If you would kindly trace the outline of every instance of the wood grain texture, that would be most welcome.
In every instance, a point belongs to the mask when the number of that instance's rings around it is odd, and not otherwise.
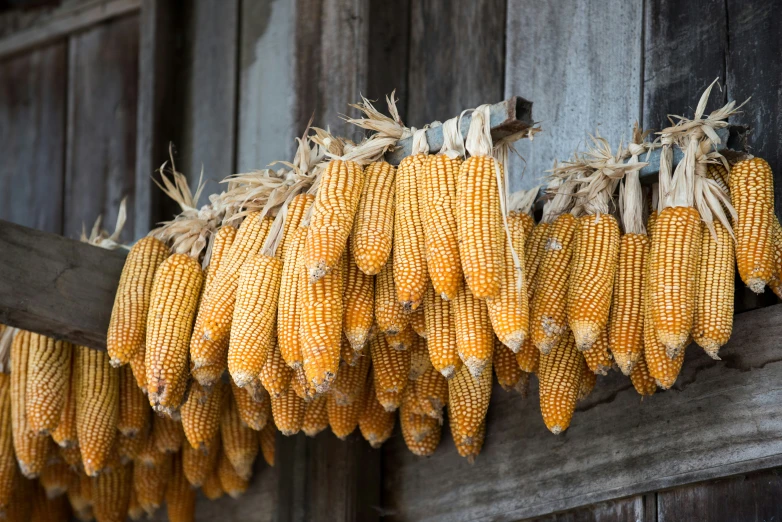
[[[540,122],[544,131],[530,143],[520,143],[517,148],[527,164],[516,158],[511,161],[512,190],[526,189],[536,185],[555,160],[567,160],[578,147],[583,146],[588,134],[597,130],[615,146],[622,137],[629,138],[633,122],[641,117],[642,49],[642,2],[618,0],[560,0],[532,3],[521,0],[509,0],[508,9],[505,93],[523,96],[535,103],[535,120]]]
[[[122,251],[110,251],[52,234],[5,222],[0,222],[0,322],[93,348],[105,350],[105,339],[116,289],[124,262],[126,253]]]
[[[410,8],[411,0],[398,0],[394,2],[383,0],[369,0],[369,35],[367,83],[365,95],[367,98],[380,101],[379,105],[385,110],[384,98],[395,90],[395,95],[400,101],[397,107],[402,121],[406,121],[407,116],[409,55],[410,29]]]
[[[62,233],[62,219],[63,169],[66,103],[65,94],[67,46],[63,42],[0,62],[0,159],[0,218],[27,226],[54,233]]]
[[[84,225],[89,230],[96,218],[102,214],[105,227],[112,231],[121,200],[127,196],[129,212],[134,208],[136,135],[136,118],[138,77],[139,16],[132,15],[105,23],[78,34],[69,40],[68,113],[64,203],[64,235],[77,239]],[[128,241],[135,235],[129,226],[122,234],[122,241]]]
[[[411,0],[411,10],[407,113],[406,125],[419,127],[436,120],[443,121],[456,115],[461,111],[485,103],[495,103],[513,95],[503,96],[503,77],[505,69],[505,36],[506,0]]]
[[[658,492],[658,522],[669,522],[685,520],[707,520],[711,522],[731,522],[740,520],[744,522],[763,522],[780,520],[782,516],[782,505],[779,501],[779,496],[782,489],[782,479],[779,468],[762,472],[739,476],[717,481],[682,487],[673,490]]]
[[[594,505],[570,511],[527,520],[524,522],[629,522],[655,522],[646,518],[646,509],[644,496],[638,496],[598,503]]]
[[[384,450],[384,508],[395,514],[396,520],[518,520],[665,488],[782,465],[782,419],[778,411],[782,393],[782,360],[778,353],[777,340],[782,333],[782,304],[737,315],[732,339],[721,352],[723,362],[711,360],[695,345],[688,350],[684,369],[673,390],[641,400],[626,378],[616,373],[600,379],[593,394],[579,406],[570,429],[562,436],[554,436],[543,427],[534,385],[529,400],[496,389],[489,412],[486,445],[473,466],[457,455],[449,436],[431,458],[423,460],[409,454],[399,436],[388,442]]]

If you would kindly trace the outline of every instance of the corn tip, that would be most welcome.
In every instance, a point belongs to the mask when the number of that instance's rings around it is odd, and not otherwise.
[[[747,285],[750,290],[757,294],[761,294],[764,293],[765,287],[768,281],[765,281],[761,278],[751,278],[747,281]]]

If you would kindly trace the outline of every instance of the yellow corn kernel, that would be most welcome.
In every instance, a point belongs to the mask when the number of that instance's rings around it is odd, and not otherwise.
[[[322,174],[319,187],[313,207],[303,254],[308,279],[311,284],[320,279],[335,268],[339,266],[351,231],[361,195],[364,179],[364,174],[360,165],[351,161],[331,160]]]
[[[184,473],[182,463],[182,455],[177,454],[174,458],[174,462],[172,468],[172,474],[167,486],[166,491],[165,498],[167,506],[167,514],[169,522],[191,522],[195,520],[196,491],[190,485],[187,480]]]
[[[263,365],[259,376],[262,384],[271,397],[276,397],[284,393],[290,385],[293,374],[293,370],[284,362],[276,341],[272,338],[272,345],[268,351],[266,359]]]
[[[145,343],[142,343],[136,353],[131,359],[128,364],[131,369],[137,385],[142,392],[146,395],[147,391],[146,370],[145,360],[146,356],[146,350]]]
[[[121,522],[126,520],[130,498],[130,490],[133,482],[131,466],[120,466],[101,473],[93,479],[93,509],[96,520],[100,522]]]
[[[52,433],[52,439],[62,448],[72,448],[78,446],[76,426],[76,396],[78,388],[78,382],[76,370],[77,362],[76,354],[72,354],[69,372],[70,376],[66,392],[64,406],[57,427]]]
[[[522,211],[516,210],[508,212],[508,222],[515,247],[515,241],[522,239],[524,240],[525,248],[527,240],[531,237],[532,232],[536,225],[534,218],[532,215]]]
[[[116,442],[117,449],[122,465],[138,459],[146,443],[149,436],[149,431],[148,428],[146,430],[132,437],[129,437],[121,433],[118,434]]]
[[[151,467],[157,467],[161,465],[170,454],[157,450],[156,442],[151,429],[146,438],[145,439],[143,444],[139,450],[135,461]],[[152,421],[154,426],[155,417]]]
[[[520,241],[513,245],[521,264],[522,269],[517,271],[515,265],[512,253],[506,240],[502,245],[504,263],[500,276],[500,292],[494,297],[485,299],[492,328],[500,341],[514,353],[520,350],[522,344],[528,335],[529,329],[529,304],[527,298],[526,284],[523,269],[523,263],[524,241],[522,236]]]
[[[411,381],[402,394],[402,402],[401,406],[404,406],[407,412],[419,415],[426,415],[427,411],[424,406],[423,400],[420,399],[415,385],[415,381]]]
[[[154,467],[140,462],[135,462],[133,468],[132,482],[139,504],[149,517],[162,506],[167,485],[170,479],[172,472],[172,454],[162,454],[163,458]]]
[[[577,401],[581,401],[590,395],[596,384],[596,373],[592,371],[585,358],[582,362],[581,378]],[[583,355],[587,355],[585,351]]]
[[[453,299],[463,283],[463,279],[457,234],[456,207],[457,196],[456,191],[457,178],[462,161],[459,157],[452,158],[444,154],[429,155],[425,162],[420,196],[427,261],[427,266],[436,295],[446,300]]]
[[[227,356],[231,326],[236,300],[236,296],[241,269],[245,262],[260,251],[273,221],[269,215],[261,219],[259,212],[250,212],[242,222],[229,249],[216,272],[211,286],[205,290],[192,331],[189,345],[191,374],[202,386],[210,386],[219,379],[227,366]]]
[[[427,335],[426,323],[424,310],[426,298],[426,294],[425,293],[424,302],[424,306],[421,306],[409,315],[409,323],[415,333],[421,338],[426,339]],[[427,290],[427,294],[430,292]]]
[[[85,475],[79,474],[77,479],[67,492],[67,497],[75,518],[81,521],[86,522],[94,520],[94,515],[92,511],[92,503],[91,498],[87,498],[82,495],[82,476],[89,480]]]
[[[164,416],[157,416],[153,419],[151,436],[154,442],[156,450],[163,453],[175,453],[180,450],[185,437],[181,421],[174,420]]]
[[[260,373],[268,352],[272,347],[276,324],[277,306],[282,270],[282,260],[262,254],[257,254],[248,259],[241,269],[231,330],[228,354],[228,368],[231,376],[238,386],[243,387]]]
[[[294,373],[291,382],[291,387],[299,398],[306,400],[310,400],[320,395],[312,384],[308,382],[304,371],[303,367],[294,368]]]
[[[343,334],[342,341],[340,347],[340,353],[341,365],[346,364],[350,366],[355,366],[362,357],[364,356],[362,351],[354,351],[347,339]],[[338,373],[337,380],[339,377]]]
[[[578,350],[588,350],[606,328],[608,322],[619,251],[620,235],[619,228],[615,218],[608,214],[580,216],[573,238],[567,298],[567,313],[568,325],[573,332]]]
[[[448,403],[448,382],[445,378],[431,366],[412,384],[415,388],[415,393],[420,403],[421,411],[425,414],[442,422],[443,418],[442,410]]]
[[[17,472],[17,464],[14,452],[12,429],[12,420],[11,416],[12,402],[10,391],[11,385],[11,376],[7,373],[0,373],[0,514],[6,512],[13,498],[14,488]]]
[[[215,277],[223,261],[228,257],[228,253],[237,235],[237,230],[232,226],[222,226],[215,234],[211,249],[209,263],[205,272],[204,289],[202,296],[206,293],[207,289],[211,288]]]
[[[643,298],[645,286],[645,278],[650,249],[650,238],[643,234],[624,234],[620,241],[619,260],[614,285],[613,302],[609,325],[610,352],[622,373],[629,376],[640,357],[643,349]]]
[[[375,389],[374,380],[370,377],[367,388],[363,409],[358,420],[360,430],[363,436],[373,448],[379,448],[392,434],[395,422],[395,414],[386,410],[382,404],[378,401]]]
[[[366,167],[364,173],[365,179],[353,226],[351,246],[356,264],[362,272],[368,275],[376,275],[386,263],[391,252],[394,226],[395,190],[395,180],[396,168],[384,161],[372,162]]]
[[[527,293],[528,299],[531,305],[533,295],[538,283],[540,265],[544,256],[550,230],[550,223],[541,222],[533,228],[525,245],[524,259],[525,275],[527,286]]]
[[[364,405],[364,395],[366,390],[365,381],[360,387],[355,398],[349,403],[343,404],[339,404],[333,391],[326,396],[327,402],[327,411],[329,424],[332,431],[339,439],[344,440],[355,430],[358,425],[358,421]]]
[[[154,277],[156,270],[169,254],[169,249],[163,242],[151,236],[147,236],[134,244],[127,256],[115,297],[111,318],[107,334],[106,345],[112,364],[116,366],[128,363],[145,342],[148,311],[150,303]]]
[[[409,317],[404,311],[401,305],[397,299],[397,293],[394,281],[394,274],[393,263],[389,262],[381,268],[375,279],[375,299],[374,308],[376,321],[381,332],[393,335],[397,334],[405,329],[409,322]]]
[[[201,487],[201,490],[206,498],[213,501],[221,498],[224,494],[217,469],[215,469],[213,473],[209,476]]]
[[[549,353],[567,329],[567,293],[572,251],[572,242],[578,221],[570,214],[564,214],[559,216],[549,228],[549,234],[545,244],[545,251],[541,260],[537,275],[538,281],[532,300],[530,331],[535,346],[544,354]]]
[[[343,304],[343,284],[347,257],[343,258],[340,265],[314,283],[309,283],[305,273],[300,274],[299,287],[300,295],[300,329],[303,364],[307,382],[312,384],[319,394],[327,391],[338,371],[342,326]]]
[[[596,374],[606,375],[612,366],[612,359],[609,350],[609,335],[607,329],[603,329],[600,333],[597,339],[590,348],[582,352],[585,360],[590,370]]]
[[[254,396],[246,389],[237,387],[235,383],[231,382],[232,393],[238,409],[240,417],[245,424],[252,429],[258,431],[262,430],[267,423],[270,415],[270,398],[267,392],[262,388],[260,393]]]
[[[475,435],[470,439],[459,439],[457,442],[457,437],[454,437],[455,446],[459,455],[467,459],[468,463],[472,464],[474,463],[482,448],[485,439],[486,425],[486,421],[484,420]],[[453,423],[450,428],[453,430]]]
[[[326,396],[322,395],[313,399],[306,403],[304,416],[301,430],[309,437],[314,437],[329,426],[328,418],[328,414],[326,402]]]
[[[400,332],[396,334],[383,334],[390,347],[398,351],[404,351],[410,349],[419,338],[408,323],[408,326]]]
[[[452,433],[454,440],[461,443],[470,444],[479,433],[487,412],[491,397],[492,385],[491,361],[488,366],[484,372],[476,378],[471,375],[466,365],[448,382],[449,388],[449,400],[448,407]]]
[[[668,357],[666,348],[659,339],[655,330],[652,308],[652,291],[655,275],[649,262],[647,273],[647,283],[645,287],[644,304],[644,325],[643,329],[644,343],[644,357],[647,368],[650,375],[660,387],[667,389],[671,387],[678,377],[684,358],[684,350],[682,350],[672,359]],[[657,230],[649,229],[652,236],[652,242],[656,239]]]
[[[351,254],[347,262],[347,268],[345,280],[343,330],[345,336],[354,350],[358,351],[362,350],[366,343],[374,320],[374,278],[360,270]]]
[[[183,444],[199,451],[204,451],[208,448],[219,433],[220,421],[220,413],[225,403],[225,398],[228,393],[228,386],[222,381],[217,381],[209,392],[195,381],[191,385],[187,400],[181,408],[181,423],[183,432],[189,444]]]
[[[426,341],[419,337],[415,337],[409,348],[410,354],[410,369],[408,375],[409,380],[414,381],[420,378],[432,365],[428,354],[428,350],[426,345]]]
[[[401,405],[403,392],[397,391],[386,391],[376,388],[375,390],[376,398],[378,401],[387,412],[395,412],[399,407]]]
[[[452,308],[453,304],[436,296],[431,288],[426,293],[423,307],[427,326],[427,346],[432,364],[442,375],[448,379],[452,378],[455,373],[462,365],[457,346],[457,341]]]
[[[218,465],[217,470],[220,483],[222,490],[232,498],[236,499],[245,493],[249,484],[249,479],[241,476],[235,469],[223,451],[218,458]]]
[[[352,366],[343,363],[337,376],[329,392],[337,405],[347,405],[352,404],[362,396],[365,385],[370,364],[370,359],[367,355],[358,358],[356,365]]]
[[[396,176],[394,227],[393,244],[393,275],[397,298],[403,309],[408,313],[418,308],[421,303],[429,281],[425,252],[425,244],[419,192],[420,182],[423,177],[425,154],[416,154],[404,158],[399,165]]]
[[[541,355],[538,373],[541,411],[546,426],[552,433],[557,434],[561,433],[569,427],[575,408],[580,389],[583,369],[583,355],[577,350],[573,334],[568,330],[549,354]]]
[[[498,188],[497,169],[502,179],[502,168],[493,157],[485,156],[474,156],[462,163],[457,180],[457,197],[456,210],[459,250],[465,281],[477,299],[483,299],[497,296],[500,290],[504,259],[502,245],[506,240],[503,228],[503,220],[500,205],[500,194]]]
[[[269,423],[258,433],[261,452],[265,462],[270,466],[274,468],[276,445],[276,430],[272,423]]]
[[[304,282],[299,283],[299,276],[304,270],[302,251],[307,234],[307,228],[299,228],[294,232],[289,241],[288,249],[285,254],[282,270],[277,312],[277,336],[281,354],[286,363],[293,368],[300,367],[302,363],[302,356],[299,332],[300,310],[299,305],[301,296],[299,292],[300,284],[302,289]]]
[[[257,436],[254,431],[244,424],[241,420],[235,399],[231,396],[221,414],[220,431],[223,451],[226,456],[239,475],[248,480],[252,473],[252,466],[259,450]]]
[[[214,437],[207,447],[200,449],[195,449],[189,445],[183,445],[181,460],[183,474],[188,483],[195,488],[203,486],[209,476],[215,472],[221,444],[219,437]]]
[[[48,435],[58,426],[65,404],[70,377],[72,350],[72,346],[69,342],[59,341],[32,332],[30,339],[30,347],[28,363],[28,373],[26,395],[26,414],[29,429],[42,435]]]
[[[69,447],[60,447],[57,452],[57,453],[72,469],[77,470],[81,467],[81,454],[80,449],[76,446]]]
[[[535,346],[530,335],[525,340],[520,349],[515,355],[518,366],[523,371],[527,373],[537,373],[539,365],[540,351]]]
[[[773,240],[774,200],[773,173],[768,163],[759,157],[741,161],[732,167],[729,178],[731,201],[737,213],[737,218],[733,226],[736,238],[736,259],[742,280],[753,292],[762,293],[766,284],[770,281],[775,273]]]
[[[406,410],[404,401],[400,409],[400,425],[403,438],[407,447],[414,455],[421,456],[429,456],[433,454],[440,442],[442,428],[440,424],[437,420],[427,416],[413,413]]]
[[[304,193],[298,194],[292,198],[287,208],[287,213],[285,217],[284,229],[282,238],[276,250],[278,259],[286,260],[287,251],[292,243],[293,237],[299,229],[305,216],[315,199],[314,195]]]
[[[782,300],[782,226],[776,216],[775,217],[772,222],[772,237],[774,249],[774,274],[769,282],[769,286],[776,295]]]
[[[643,396],[649,396],[654,394],[658,388],[654,377],[652,377],[647,366],[645,357],[642,350],[641,355],[634,366],[630,376],[632,384],[638,393]]]
[[[273,420],[276,427],[283,435],[288,436],[294,435],[300,431],[303,424],[306,406],[305,400],[298,396],[291,385],[286,392],[279,397],[271,399],[271,407]]]
[[[203,280],[202,270],[198,262],[189,256],[181,254],[174,254],[166,259],[159,267],[154,281],[149,311],[147,328],[145,361],[149,401],[154,410],[170,415],[179,409],[183,401],[188,379],[187,366],[189,341]]]
[[[649,283],[651,295],[652,319],[657,337],[665,347],[670,358],[674,358],[679,351],[683,350],[692,328],[695,310],[698,260],[700,259],[701,239],[700,217],[698,211],[691,207],[670,207],[663,210],[657,218],[651,246]]]
[[[474,377],[480,376],[487,365],[491,361],[494,345],[494,337],[486,301],[475,297],[468,286],[463,286],[452,303],[452,309],[457,348],[460,359]]]
[[[729,339],[732,332],[734,309],[734,252],[732,239],[727,229],[718,221],[714,221],[713,225],[716,238],[710,233],[705,224],[701,223],[701,246],[696,289],[696,304],[692,332],[692,336],[696,343],[703,348],[710,357],[719,360],[718,351]]]
[[[135,437],[146,431],[150,423],[150,415],[151,411],[146,398],[143,393],[137,386],[130,367],[131,366],[125,365],[118,369],[119,375],[119,414],[117,428],[122,434],[128,437]]]
[[[493,356],[493,368],[498,382],[505,391],[511,391],[520,383],[523,372],[520,368],[516,360],[515,354],[505,345],[496,339]]]
[[[383,334],[379,334],[370,340],[370,348],[375,385],[378,392],[396,392],[401,394],[407,384],[411,363],[410,352],[396,350],[390,347]]]

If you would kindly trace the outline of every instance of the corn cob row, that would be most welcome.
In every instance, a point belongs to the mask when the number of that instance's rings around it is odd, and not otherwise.
[[[360,351],[365,347],[374,319],[374,278],[364,273],[356,263],[352,249],[348,250],[349,255],[345,277],[343,324],[343,332],[353,350]]]

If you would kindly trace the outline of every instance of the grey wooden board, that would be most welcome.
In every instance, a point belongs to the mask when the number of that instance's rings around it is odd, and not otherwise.
[[[6,222],[0,222],[0,322],[93,348],[105,350],[105,340],[115,293],[126,255],[124,251],[110,251],[55,235]]]
[[[633,497],[608,501],[595,504],[591,506],[570,511],[527,520],[526,522],[626,522],[656,522],[647,518],[646,505],[644,496],[638,495]]]
[[[712,361],[695,345],[688,349],[683,370],[673,390],[641,400],[627,378],[615,373],[599,379],[594,393],[580,405],[567,433],[555,437],[543,425],[536,396],[537,385],[527,401],[496,388],[489,411],[486,443],[474,466],[457,456],[449,436],[428,460],[412,456],[398,437],[387,443],[384,452],[384,508],[394,513],[397,520],[515,520],[569,509],[602,501],[782,465],[782,418],[779,407],[782,396],[782,361],[778,353],[778,340],[782,332],[782,304],[737,315],[732,340],[720,351],[723,361]]]
[[[15,57],[0,61],[0,160],[0,218],[24,225],[55,233],[62,232],[62,205],[64,145],[66,102],[65,98],[66,66],[66,44],[61,42]]]
[[[73,36],[69,41],[68,80],[68,113],[64,202],[64,235],[77,239],[84,225],[89,229],[97,217],[102,213],[104,226],[113,231],[121,199],[128,196],[128,211],[133,212],[135,191],[136,117],[138,79],[139,17],[135,14],[109,21]],[[129,241],[135,235],[129,226],[122,234],[123,241]]]
[[[514,156],[511,166],[511,190],[534,187],[545,171],[551,168],[554,160],[566,160],[587,139],[587,132],[594,133],[596,129],[613,144],[630,137],[633,122],[641,117],[642,47],[642,1],[610,0],[553,0],[545,2],[531,2],[523,0],[508,0],[505,88],[505,97],[519,93],[535,103],[535,118],[545,130],[532,141],[519,143],[517,149],[526,160],[526,171],[523,162]]]
[[[386,111],[384,100],[393,90],[400,101],[397,106],[402,120],[407,121],[408,88],[410,13],[411,0],[399,0],[392,2],[385,0],[369,0],[369,26],[370,44],[368,50],[368,75],[365,96],[379,101],[378,107]]]
[[[185,28],[182,70],[177,89],[183,103],[183,115],[178,124],[181,136],[174,142],[178,151],[177,166],[195,184],[203,167],[204,179],[208,181],[201,204],[206,203],[206,195],[222,191],[219,181],[234,172],[236,109],[238,39],[239,29],[239,0],[194,0],[181,13],[185,18]]]
[[[503,97],[503,74],[505,67],[504,41],[505,37],[506,0],[411,0],[407,116],[405,123],[409,126],[419,127],[436,120],[442,121],[457,115],[461,111],[485,103],[494,103],[517,94],[535,100],[524,90],[516,90]]]

